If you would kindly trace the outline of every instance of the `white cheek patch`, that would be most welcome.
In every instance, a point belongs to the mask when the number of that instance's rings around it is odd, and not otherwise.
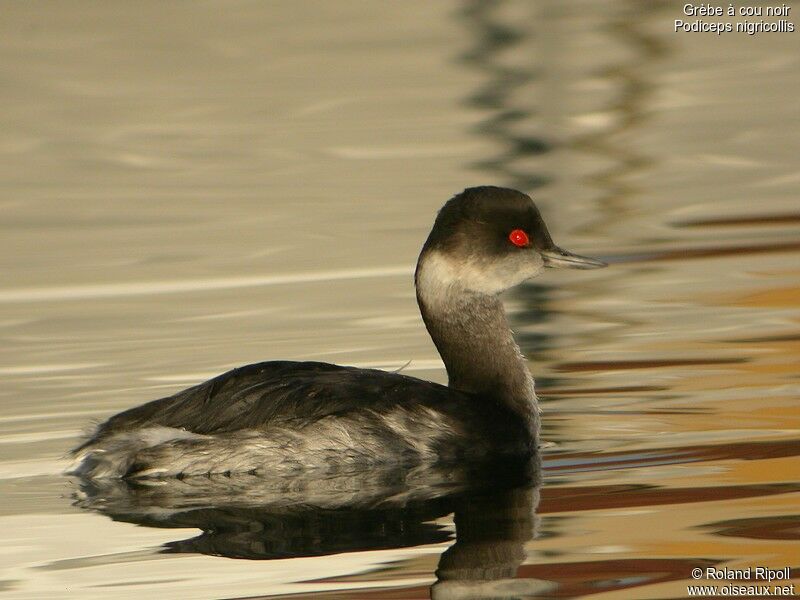
[[[516,257],[512,256],[492,262],[478,259],[457,260],[437,251],[433,251],[426,254],[421,260],[417,275],[418,290],[423,299],[430,301],[445,296],[450,289],[454,287],[473,292],[491,295],[497,294],[539,274],[545,268],[539,255],[520,254]]]

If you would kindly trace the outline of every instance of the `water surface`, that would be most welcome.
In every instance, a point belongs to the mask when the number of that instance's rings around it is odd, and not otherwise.
[[[501,597],[683,598],[696,565],[799,567],[800,407],[799,137],[800,43],[797,34],[707,36],[671,33],[676,8],[667,2],[540,2],[266,3],[108,3],[6,4],[0,41],[3,111],[0,115],[0,271],[1,399],[0,428],[0,514],[5,542],[0,564],[2,597],[162,598],[427,598],[433,593],[490,592]],[[92,492],[61,476],[65,453],[88,425],[125,408],[181,389],[237,365],[276,358],[321,360],[396,370],[442,382],[446,375],[416,311],[411,276],[415,256],[440,203],[466,186],[484,183],[516,186],[534,195],[559,245],[612,263],[605,271],[550,273],[508,296],[508,308],[543,401],[546,448],[534,478],[465,491],[451,474],[363,474],[315,488],[317,511],[297,512],[307,486],[273,497],[201,506],[195,496],[233,493],[226,486],[176,492],[100,490],[118,501],[104,513],[83,509]]]

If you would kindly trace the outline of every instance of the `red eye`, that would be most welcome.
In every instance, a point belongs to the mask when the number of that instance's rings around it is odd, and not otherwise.
[[[509,241],[513,244],[518,247],[526,247],[530,244],[529,238],[527,234],[524,230],[516,229],[511,231],[508,237]]]

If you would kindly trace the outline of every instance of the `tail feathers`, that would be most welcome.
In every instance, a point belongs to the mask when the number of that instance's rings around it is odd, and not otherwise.
[[[136,465],[140,463],[139,456],[151,448],[179,440],[207,437],[180,429],[158,426],[125,433],[120,433],[105,437],[94,437],[75,449],[73,463],[66,474],[89,478],[121,478],[129,476],[137,469]]]
[[[248,430],[222,435],[199,435],[180,429],[158,426],[93,439],[76,449],[74,462],[68,473],[90,479],[187,477],[212,474],[291,470],[311,466],[301,459],[324,460],[330,454],[306,452],[297,454],[296,450],[308,442],[301,435],[283,430],[262,431]]]

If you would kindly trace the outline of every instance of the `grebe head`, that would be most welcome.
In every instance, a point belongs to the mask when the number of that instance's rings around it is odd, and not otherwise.
[[[421,254],[417,270],[417,285],[433,292],[444,287],[456,286],[464,291],[487,294],[497,294],[539,274],[545,268],[565,268],[592,269],[606,266],[604,262],[568,252],[555,245],[543,220],[532,199],[522,192],[506,188],[485,186],[466,189],[447,202],[439,213]]]

